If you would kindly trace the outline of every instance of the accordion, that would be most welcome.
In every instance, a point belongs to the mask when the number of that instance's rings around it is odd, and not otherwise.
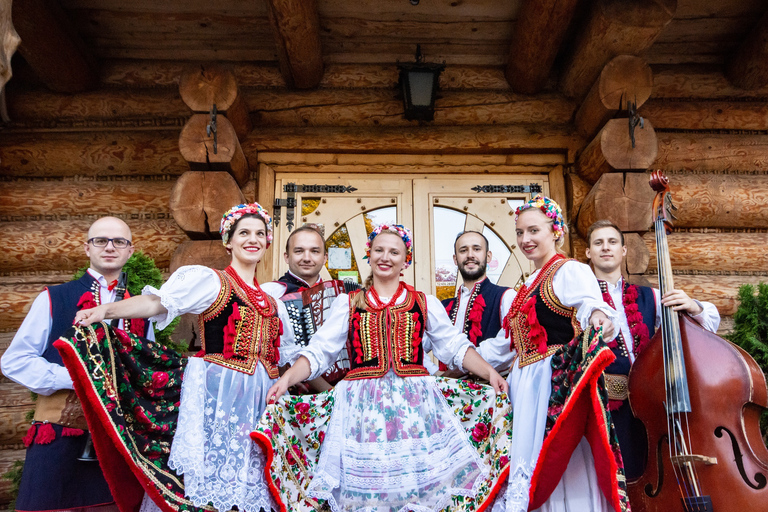
[[[359,284],[349,281],[333,280],[322,282],[310,288],[295,292],[286,294],[281,297],[289,316],[297,345],[306,346],[316,331],[323,323],[332,303],[338,295],[361,288]],[[347,348],[345,346],[340,353],[336,361],[322,377],[332,385],[342,380],[350,368]]]

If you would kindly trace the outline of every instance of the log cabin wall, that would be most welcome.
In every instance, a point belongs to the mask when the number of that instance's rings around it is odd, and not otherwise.
[[[621,1],[422,1],[421,9],[402,15],[403,6],[376,0],[219,2],[220,12],[209,13],[210,2],[119,2],[112,0],[61,0],[81,43],[61,36],[60,18],[44,9],[60,2],[27,0],[14,3],[14,23],[23,40],[24,60],[14,59],[14,77],[5,89],[9,122],[0,134],[0,352],[5,350],[35,297],[45,285],[63,282],[87,262],[82,249],[86,228],[96,217],[109,213],[127,220],[137,245],[168,273],[176,250],[191,239],[170,212],[174,186],[191,167],[179,148],[181,132],[196,112],[181,98],[179,80],[190,67],[219,63],[231,70],[250,114],[251,130],[238,139],[250,173],[237,181],[246,200],[270,198],[274,191],[274,171],[296,165],[315,172],[414,172],[426,161],[448,172],[489,173],[550,173],[550,183],[576,229],[582,204],[594,186],[578,173],[577,161],[595,134],[583,132],[583,121],[598,131],[609,119],[625,115],[614,110],[585,122],[577,115],[599,73],[615,55],[637,55],[650,65],[653,91],[639,110],[655,131],[657,153],[649,167],[667,171],[680,215],[670,242],[676,284],[694,297],[715,302],[723,318],[721,332],[730,329],[738,285],[767,279],[768,218],[768,88],[739,89],[726,76],[724,62],[765,10],[762,0],[690,1],[654,0],[632,11]],[[395,61],[411,60],[416,42],[423,42],[428,61],[446,60],[434,122],[422,125],[403,120]],[[0,474],[24,455],[21,441],[27,426],[24,417],[32,407],[28,391],[0,376]],[[655,284],[654,237],[637,228],[627,269],[632,279]],[[571,254],[583,259],[584,243],[574,228]],[[639,191],[646,169],[634,169],[630,180]],[[306,21],[297,28],[280,24],[289,14]],[[8,501],[9,482],[0,481],[0,507]],[[44,59],[53,39],[62,57]],[[595,178],[611,168],[604,162],[590,170]],[[322,54],[289,50],[322,47]],[[94,50],[83,58],[83,41]]]

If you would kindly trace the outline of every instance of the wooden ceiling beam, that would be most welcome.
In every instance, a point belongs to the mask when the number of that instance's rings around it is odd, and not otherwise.
[[[650,0],[639,2],[624,0],[596,0],[593,4],[584,26],[578,33],[574,42],[572,52],[566,61],[560,81],[560,89],[566,96],[580,100],[586,95],[606,64],[617,55],[638,55],[650,47],[664,28],[673,18],[677,5],[677,0]]]
[[[292,88],[305,89],[317,87],[323,76],[324,69],[320,36],[319,14],[316,0],[266,0],[268,15],[274,31],[279,65],[282,74],[287,85]]]
[[[57,92],[73,93],[91,89],[98,84],[98,72],[96,62],[68,20],[67,15],[56,0],[25,0],[20,2],[14,2],[12,14],[13,23],[21,39],[19,51],[43,83],[50,89]]]
[[[515,92],[533,94],[540,92],[544,87],[556,56],[574,13],[578,0],[526,0],[522,4],[513,35],[505,75],[508,82]]]
[[[736,51],[726,62],[726,76],[732,84],[740,88],[750,90],[757,89],[768,85],[768,26],[768,11],[744,40]]]

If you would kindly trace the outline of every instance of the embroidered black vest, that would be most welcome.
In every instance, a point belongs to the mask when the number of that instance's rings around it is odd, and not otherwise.
[[[424,334],[427,315],[426,296],[406,284],[406,298],[403,303],[380,310],[371,309],[368,311],[351,306],[354,296],[358,293],[365,293],[364,289],[350,293],[350,315],[347,346],[350,360],[350,369],[345,378],[351,380],[383,377],[392,368],[400,377],[415,376],[426,376],[430,374],[423,365],[424,354],[421,342]]]
[[[482,313],[480,327],[481,333],[474,341],[476,347],[483,341],[488,338],[495,337],[498,332],[501,328],[501,323],[502,319],[499,312],[501,301],[504,294],[509,288],[493,284],[487,277],[484,280],[476,284],[470,294],[462,329],[465,334],[469,334],[471,324],[469,317],[478,295],[483,297],[485,305]],[[445,306],[451,320],[455,324],[458,311],[459,302],[458,297],[450,299],[444,299],[441,303]]]
[[[100,291],[100,284],[90,273],[86,272],[79,279],[58,285],[47,287],[50,301],[52,326],[42,357],[49,361],[63,366],[63,362],[57,349],[53,347],[53,343],[68,329],[72,327],[75,315],[82,307],[77,306],[84,294],[90,292],[96,305],[102,304],[99,297]],[[124,329],[140,336],[146,337],[149,327],[149,322],[144,319],[124,320]]]
[[[292,293],[303,290],[308,288],[308,284],[302,280],[296,277],[288,272],[287,272],[277,280],[277,281],[286,285],[286,289],[285,293]]]
[[[227,273],[215,270],[221,281],[221,289],[216,299],[208,309],[199,315],[198,320],[200,329],[202,350],[196,356],[201,356],[207,361],[244,373],[253,374],[259,361],[263,364],[270,378],[278,378],[279,349],[281,325],[275,300],[265,293],[263,294],[269,305],[264,311],[252,303],[245,292]]]
[[[541,270],[529,289],[519,291],[517,297],[505,318],[504,325],[509,331],[511,341],[518,354],[519,368],[546,358],[582,332],[576,316],[576,308],[568,307],[561,303],[554,292],[553,283],[555,274],[569,259],[562,258],[551,260]]]

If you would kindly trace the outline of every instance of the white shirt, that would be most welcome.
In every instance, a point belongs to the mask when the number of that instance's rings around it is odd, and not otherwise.
[[[0,361],[4,375],[13,381],[18,383],[39,394],[50,395],[58,390],[73,389],[73,384],[68,371],[64,366],[48,361],[41,356],[45,351],[52,326],[50,294],[45,290],[34,300],[27,315]],[[106,278],[91,268],[86,271],[100,284],[99,296],[102,304],[114,302],[117,290],[109,290]],[[154,340],[154,332],[150,324],[147,338]],[[123,328],[122,319],[118,327]]]
[[[471,290],[462,284],[457,297],[458,303],[458,308],[454,325],[462,330],[465,324],[469,299],[474,288],[480,285],[487,277],[482,280],[477,282]],[[499,310],[499,318],[501,322],[510,308],[516,294],[514,289],[510,288],[504,292],[500,301]],[[514,357],[514,353],[509,353],[502,361],[498,361],[498,365],[491,365],[495,368],[500,371],[508,369],[511,364]]]
[[[142,293],[146,295],[152,294],[160,297],[161,303],[167,311],[151,318],[161,330],[176,317],[186,313],[199,314],[207,310],[217,298],[221,289],[221,281],[216,272],[208,267],[195,265],[181,267],[171,275],[167,282],[161,286],[159,290],[151,286],[146,286]],[[280,354],[280,366],[291,359],[296,349],[293,329],[284,305],[281,300],[276,299],[278,315],[282,323],[284,332],[281,337]]]
[[[331,306],[329,317],[313,336],[308,345],[297,354],[297,358],[302,355],[309,359],[311,374],[308,380],[314,379],[326,371],[335,360],[338,354],[347,342],[349,323],[349,296],[341,293]],[[449,367],[463,369],[463,362],[467,349],[472,346],[466,335],[452,324],[440,301],[432,295],[426,295],[427,307],[427,318],[422,343],[429,342],[439,359],[447,362]],[[394,303],[401,304],[406,300],[407,290],[403,290]],[[381,301],[388,302],[390,297],[380,297]]]
[[[563,306],[577,308],[576,317],[582,329],[586,329],[589,325],[589,320],[594,310],[601,310],[616,326],[618,313],[603,301],[602,293],[592,270],[585,264],[572,260],[567,260],[555,273],[552,284],[555,294]],[[514,357],[514,352],[510,350],[510,341],[506,336],[503,326],[496,337],[487,339],[477,347],[478,353],[490,364],[495,367],[503,365],[505,361],[512,361]],[[525,285],[530,286],[539,274],[539,268],[526,279]],[[614,337],[619,333],[618,329],[614,328]]]
[[[634,362],[635,356],[633,349],[632,337],[628,322],[624,308],[622,292],[623,288],[623,277],[614,285],[606,281],[607,289],[612,299],[618,314],[616,325],[620,330],[625,341],[625,346],[631,362]],[[701,302],[694,299],[697,304],[702,307],[702,312],[697,315],[691,315],[691,317],[706,329],[712,332],[716,332],[720,323],[720,315],[716,308],[713,304],[706,302]],[[654,328],[657,330],[661,323],[661,313],[662,309],[660,292],[657,288],[652,288],[654,294],[656,313],[656,320]],[[652,337],[654,333],[648,333]]]
[[[273,281],[260,285],[262,290],[274,298],[279,299],[286,294],[287,284],[279,281]],[[320,276],[315,284],[311,286],[305,281],[291,272],[286,272],[303,283],[308,288],[324,282]]]

